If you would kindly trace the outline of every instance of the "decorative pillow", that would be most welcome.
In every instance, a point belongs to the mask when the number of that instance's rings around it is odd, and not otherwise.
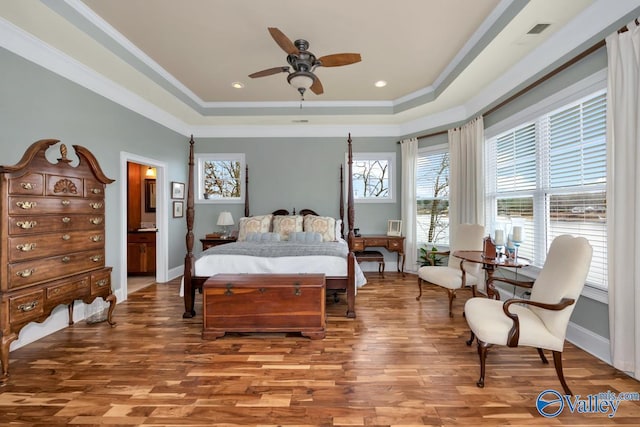
[[[299,243],[322,243],[323,239],[321,234],[316,232],[293,232],[289,234],[289,241]]]
[[[266,215],[249,217],[244,217],[240,218],[239,222],[239,226],[238,241],[242,241],[246,240],[247,233],[253,232],[258,233],[264,233],[270,231],[272,217],[271,213]]]
[[[273,217],[273,232],[280,235],[281,240],[288,240],[290,233],[295,232],[303,232],[303,217],[298,215],[292,216],[283,216],[277,215]]]
[[[306,215],[303,220],[303,230],[307,232],[317,232],[321,234],[323,241],[336,241],[335,226],[335,219],[330,217],[323,217],[311,215]]]
[[[277,242],[281,240],[280,235],[276,233],[272,232],[249,232],[246,236],[245,241],[250,242]]]

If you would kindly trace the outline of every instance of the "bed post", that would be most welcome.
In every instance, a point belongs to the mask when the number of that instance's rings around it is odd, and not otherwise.
[[[348,272],[347,285],[347,317],[352,318],[356,318],[355,309],[355,256],[353,252],[353,246],[355,237],[354,232],[354,220],[355,222],[354,206],[352,168],[353,158],[351,136],[349,132],[348,141],[348,163],[347,167],[348,189],[347,213],[348,221],[348,232],[347,239],[349,250],[347,261]]]
[[[245,198],[244,215],[245,217],[249,217],[250,212],[249,203],[249,178],[248,165],[246,165],[245,168]]]
[[[192,277],[194,273],[194,257],[193,253],[194,239],[193,230],[194,216],[194,141],[192,134],[190,141],[188,171],[187,201],[186,216],[187,225],[186,246],[187,251],[184,262],[184,273],[183,277],[184,299],[185,311],[182,318],[191,318],[195,316],[194,304],[195,294],[195,289],[192,283]]]
[[[344,231],[344,185],[343,170],[343,166],[341,163],[340,168],[340,179],[339,202],[339,210],[341,222],[341,228],[340,232],[343,239],[346,237]]]

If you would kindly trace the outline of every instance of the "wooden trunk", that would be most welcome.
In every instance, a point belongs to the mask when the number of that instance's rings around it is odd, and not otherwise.
[[[212,339],[222,336],[227,332],[298,332],[312,339],[325,338],[325,330],[325,276],[321,274],[218,274],[208,279],[203,285],[203,309],[204,313],[203,338]]]

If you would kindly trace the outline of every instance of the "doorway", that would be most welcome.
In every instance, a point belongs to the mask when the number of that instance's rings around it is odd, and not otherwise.
[[[168,226],[167,203],[165,177],[166,164],[157,160],[123,152],[121,156],[122,207],[121,220],[122,225],[121,280],[122,300],[126,299],[129,294],[156,282],[163,283],[167,281],[167,246]]]

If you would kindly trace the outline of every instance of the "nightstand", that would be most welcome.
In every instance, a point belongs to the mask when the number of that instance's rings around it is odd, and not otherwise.
[[[200,239],[200,240],[202,244],[203,251],[211,247],[234,242],[238,239],[236,237],[232,237],[224,238],[220,237],[218,238],[206,238]]]

